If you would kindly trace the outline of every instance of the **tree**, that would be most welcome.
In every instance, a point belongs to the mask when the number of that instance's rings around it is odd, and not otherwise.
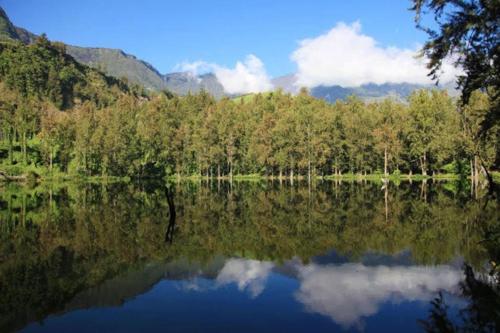
[[[478,89],[488,93],[490,101],[490,108],[481,125],[484,133],[500,121],[500,24],[499,20],[500,14],[500,2],[495,0],[414,0],[412,9],[416,14],[415,19],[418,27],[425,31],[429,37],[423,48],[422,53],[430,58],[428,66],[431,76],[436,80],[439,76],[439,72],[443,62],[449,57],[455,58],[455,65],[463,68],[464,74],[459,77],[458,85],[462,90],[462,103],[467,104],[472,93]],[[432,12],[438,27],[438,31],[422,25],[422,16],[428,11]]]
[[[442,161],[444,156],[449,156],[451,147],[450,140],[453,127],[450,121],[450,115],[453,111],[453,105],[450,98],[443,92],[435,90],[431,92],[424,90],[418,90],[409,97],[409,127],[407,137],[409,144],[409,150],[411,155],[418,160],[422,175],[427,175],[429,163],[431,158]]]
[[[402,134],[402,124],[404,124],[406,120],[403,114],[404,108],[399,104],[389,99],[387,99],[378,105],[377,116],[378,116],[377,123],[373,132],[376,139],[376,148],[383,153],[384,159],[384,176],[387,177],[388,173],[389,163],[393,162],[397,165],[399,155],[401,151],[402,147],[401,132]]]
[[[28,137],[35,132],[39,114],[38,115],[38,111],[39,105],[36,99],[32,98],[21,98],[16,108],[14,122],[17,130],[20,136],[21,144],[21,148],[22,158],[23,164],[27,164],[28,160],[27,151],[28,141]]]
[[[490,108],[488,96],[480,91],[474,91],[471,95],[467,104],[460,109],[461,131],[460,143],[467,157],[470,161],[471,171],[471,177],[477,182],[481,166],[487,168],[491,167],[494,163],[497,153],[499,149],[498,142],[494,137],[498,135],[499,129],[498,125],[494,127],[487,133],[483,135],[481,125],[487,115]]]

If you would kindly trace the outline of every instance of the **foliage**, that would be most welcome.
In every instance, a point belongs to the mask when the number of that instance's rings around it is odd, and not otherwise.
[[[66,53],[63,45],[51,43],[43,35],[34,44],[0,43],[0,165],[5,171],[13,166],[39,168],[38,173],[45,176],[60,173],[90,177],[101,176],[144,178],[171,176],[232,177],[236,175],[255,174],[270,176],[315,178],[319,176],[346,174],[390,174],[397,169],[402,173],[433,173],[454,162],[466,165],[478,156],[492,169],[498,168],[499,143],[496,135],[478,137],[478,125],[485,116],[483,111],[489,104],[484,94],[476,91],[459,115],[452,98],[442,91],[419,90],[411,94],[407,104],[388,99],[367,104],[354,96],[333,105],[311,97],[305,89],[295,96],[280,91],[254,95],[250,98],[216,100],[205,92],[179,97],[170,93],[146,94],[139,88],[108,77],[96,70],[78,64]]]
[[[481,90],[488,93],[491,105],[482,123],[483,130],[485,131],[498,124],[500,120],[500,26],[499,22],[500,12],[500,3],[496,0],[467,0],[463,1],[447,0],[413,0],[414,5],[412,9],[416,12],[416,21],[418,26],[428,33],[429,39],[423,47],[423,54],[429,57],[430,61],[428,66],[431,70],[430,74],[434,79],[438,78],[442,64],[451,56],[457,66],[463,68],[464,73],[459,80],[459,86],[462,91],[462,104],[467,104],[474,91]],[[431,28],[422,26],[422,18],[427,12],[431,11],[438,26],[438,31]]]
[[[280,262],[298,257],[305,262],[316,256],[328,253],[333,249],[341,257],[360,261],[366,253],[400,257],[405,252],[411,262],[428,265],[448,263],[460,256],[477,269],[483,266],[489,244],[482,242],[483,228],[498,230],[499,202],[491,201],[486,204],[471,199],[468,190],[445,191],[440,184],[402,182],[397,188],[391,182],[386,195],[377,182],[361,185],[349,182],[328,182],[315,184],[311,191],[307,186],[291,186],[277,182],[182,182],[172,187],[177,217],[171,244],[164,243],[169,224],[169,202],[163,186],[144,182],[135,184],[47,183],[31,188],[10,184],[0,190],[0,314],[0,330],[8,331],[23,327],[27,322],[44,319],[49,313],[64,311],[74,296],[128,270],[153,262],[170,262],[186,258],[190,262],[207,263],[215,258],[240,256],[247,258]],[[428,193],[426,199],[419,194],[424,184]]]

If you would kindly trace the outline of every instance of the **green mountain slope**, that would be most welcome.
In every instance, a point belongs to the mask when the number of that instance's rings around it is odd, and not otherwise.
[[[100,106],[112,104],[121,96],[131,93],[130,87],[124,82],[94,69],[76,62],[73,57],[69,56],[66,52],[64,44],[51,42],[42,36],[35,43],[27,45],[20,43],[14,43],[7,41],[0,41],[0,94],[4,94],[4,103],[11,106],[15,109],[20,100],[23,103],[37,103],[43,100],[51,101],[57,108],[64,110],[85,102],[90,101]]]
[[[132,55],[126,53],[118,49],[87,47],[83,47],[66,45],[66,52],[80,63],[101,70],[107,74],[119,78],[125,78],[131,83],[138,84],[150,90],[161,90],[166,89],[178,94],[184,95],[190,92],[194,93],[204,90],[217,97],[224,96],[224,91],[222,86],[213,74],[209,74],[198,76],[194,76],[187,73],[172,73],[163,75],[150,64]],[[37,36],[23,28],[15,27],[9,19],[4,10],[0,6],[0,39],[19,40],[26,44],[31,44],[36,40]]]
[[[157,90],[168,89],[163,81],[162,76],[153,66],[141,60],[118,49],[98,48],[89,48],[67,45],[67,52],[79,62],[95,68],[99,68],[109,75],[121,78],[126,78],[132,83],[143,85],[146,89]]]

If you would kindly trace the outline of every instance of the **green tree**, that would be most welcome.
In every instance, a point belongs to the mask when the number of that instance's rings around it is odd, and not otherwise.
[[[429,64],[430,74],[434,79],[438,78],[442,64],[450,55],[454,58],[456,66],[463,68],[464,74],[460,76],[458,83],[462,93],[462,103],[467,104],[472,93],[478,89],[487,92],[490,102],[490,107],[481,124],[483,131],[487,131],[500,121],[500,42],[499,38],[500,32],[500,25],[498,21],[500,14],[500,5],[498,0],[465,0],[461,1],[449,0],[413,0],[413,9],[416,14],[415,19],[418,27],[427,32],[429,39],[425,44],[422,51],[430,60]],[[431,12],[438,27],[436,30],[422,25],[423,17],[426,12]]]

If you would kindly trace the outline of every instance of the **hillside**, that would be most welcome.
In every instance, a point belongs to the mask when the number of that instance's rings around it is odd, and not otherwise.
[[[146,89],[157,90],[167,89],[160,73],[150,64],[124,52],[118,49],[98,48],[90,48],[67,45],[67,52],[79,62],[95,68],[99,68],[109,75],[120,78],[127,78],[130,82],[143,85]]]
[[[111,104],[121,96],[132,92],[131,88],[124,82],[79,63],[70,56],[66,54],[64,45],[60,43],[52,43],[42,36],[35,43],[27,45],[20,43],[13,43],[6,40],[0,43],[0,89],[7,104],[17,105],[19,103],[37,103],[44,100],[51,101],[58,109],[69,109],[75,105],[90,101],[102,106]]]
[[[107,74],[119,78],[126,78],[129,82],[141,85],[150,90],[161,90],[166,89],[181,95],[184,95],[190,92],[195,93],[201,90],[205,90],[217,97],[223,96],[224,92],[222,86],[213,74],[194,76],[188,73],[171,73],[163,75],[155,68],[150,64],[142,60],[119,49],[88,47],[83,47],[70,45],[66,45],[66,51],[76,60],[81,63],[103,71]],[[30,44],[34,42],[37,36],[23,28],[16,27],[9,19],[4,10],[0,6],[0,39],[18,40],[26,44]]]
[[[226,95],[223,87],[215,75],[211,73],[197,76],[187,72],[183,72],[162,74],[150,64],[119,49],[83,47],[67,45],[66,50],[74,59],[81,63],[100,70],[111,76],[119,78],[126,78],[129,82],[141,85],[149,90],[168,90],[180,95],[185,95],[189,93],[194,93],[204,90],[218,98]],[[344,99],[352,94],[366,101],[374,101],[389,97],[403,102],[415,89],[428,88],[434,88],[434,85],[421,85],[405,83],[388,83],[380,85],[372,84],[366,84],[358,87],[320,86],[310,89],[312,95],[332,103],[339,99]],[[19,40],[26,44],[32,44],[37,36],[22,28],[15,27],[0,7],[0,39],[8,39]],[[277,77],[272,80],[274,86],[292,94],[296,94],[300,88],[296,84],[297,79],[294,73],[283,76]],[[453,86],[441,86],[452,96],[456,96],[457,92]]]

